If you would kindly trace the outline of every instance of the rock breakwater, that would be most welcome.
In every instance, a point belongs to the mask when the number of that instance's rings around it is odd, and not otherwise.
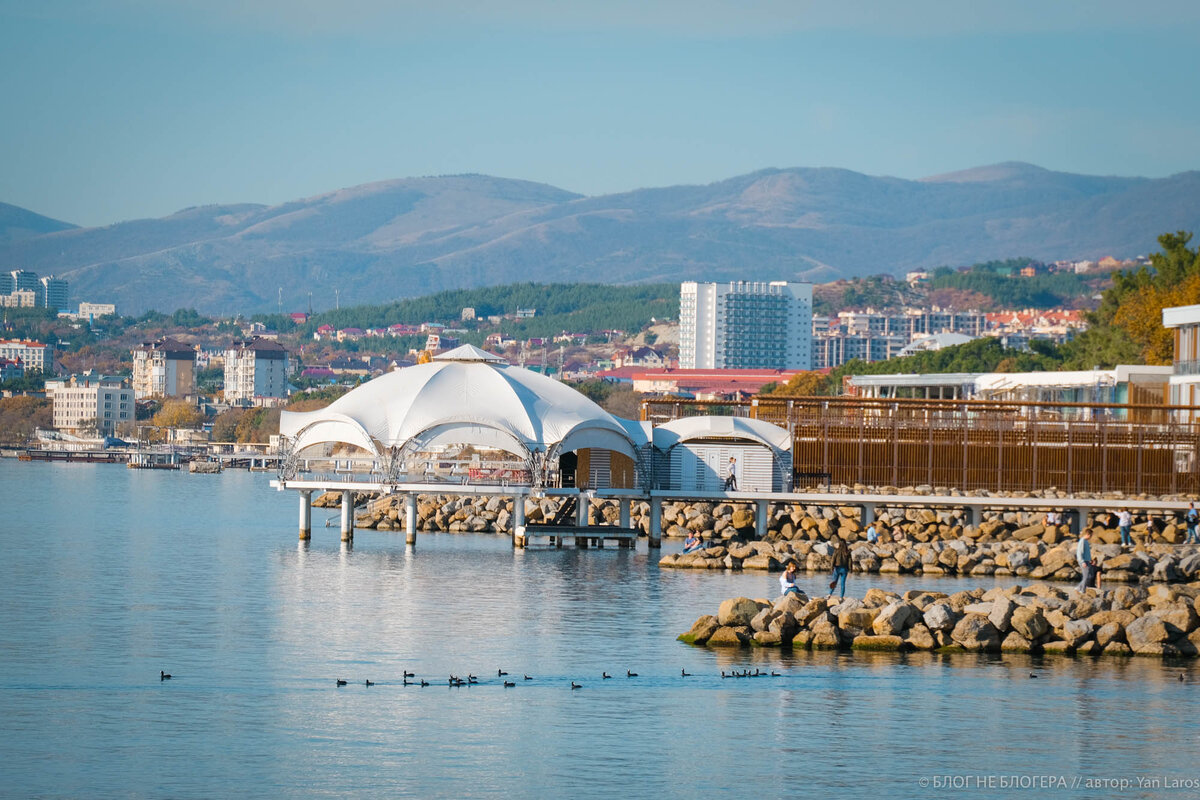
[[[933,591],[910,591],[899,594],[871,588],[863,598],[848,598],[843,601],[791,594],[772,601],[742,597],[725,600],[714,615],[701,616],[679,639],[690,644],[714,647],[771,647],[810,649],[932,650],[947,651],[1169,656],[1194,657],[1200,654],[1200,585],[1137,587],[1123,586],[1102,593],[1066,591],[1042,583],[1024,587],[976,589],[949,594]]]
[[[966,539],[913,542],[856,543],[851,546],[852,572],[868,573],[969,576],[1014,576],[1040,580],[1080,581],[1074,550],[1074,539],[1052,545],[1038,538],[983,542]],[[834,545],[829,542],[768,540],[764,541],[729,541],[690,553],[666,554],[659,562],[662,567],[702,569],[782,570],[788,561],[795,561],[800,569],[812,572],[829,572]],[[1093,546],[1093,554],[1102,568],[1102,583],[1185,582],[1200,580],[1200,547],[1151,544],[1128,552],[1113,544]]]

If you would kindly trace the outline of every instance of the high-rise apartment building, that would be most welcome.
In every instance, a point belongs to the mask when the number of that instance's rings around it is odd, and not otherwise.
[[[245,405],[269,403],[270,399],[285,398],[287,393],[288,352],[279,342],[268,339],[255,337],[246,341],[235,341],[225,352],[224,376],[225,380],[224,399],[231,404]]]
[[[39,306],[59,311],[68,309],[68,280],[51,276],[39,278]]]
[[[170,338],[163,338],[156,341],[143,343],[132,350],[133,368],[133,390],[137,399],[149,397],[182,397],[195,392],[195,349],[189,344]]]
[[[680,367],[686,369],[812,369],[812,285],[808,283],[739,281],[726,283],[681,283],[680,342]]]

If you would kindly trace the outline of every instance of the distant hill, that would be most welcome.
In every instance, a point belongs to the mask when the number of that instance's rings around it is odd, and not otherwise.
[[[41,235],[76,228],[71,224],[43,216],[16,206],[0,202],[0,244],[22,240]],[[0,269],[15,269],[21,265],[7,267],[4,263],[0,263]]]
[[[284,310],[307,308],[309,291],[317,309],[348,304],[385,301],[451,289],[527,281],[633,283],[743,279],[831,279],[1020,256],[1041,259],[1127,257],[1155,250],[1158,234],[1179,229],[1200,231],[1200,171],[1158,179],[1088,176],[1049,171],[1029,164],[1006,163],[912,181],[828,168],[768,169],[703,186],[655,188],[589,198],[541,184],[476,175],[403,179],[363,185],[276,206],[240,205],[191,208],[162,219],[130,221],[101,228],[65,230],[0,242],[0,262],[69,277],[74,298],[115,301],[125,314],[192,306],[209,313],[274,311],[282,287]]]

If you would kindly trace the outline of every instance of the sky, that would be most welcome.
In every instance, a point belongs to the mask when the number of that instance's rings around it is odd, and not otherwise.
[[[906,0],[738,0],[437,0],[0,0],[0,201],[86,227],[168,214],[193,205],[248,202],[274,204],[358,184],[408,176],[479,173],[537,181],[590,195],[677,184],[704,184],[768,167],[827,166],[913,179],[1004,161],[1027,161],[1050,169],[1095,174],[1158,177],[1200,168],[1200,4],[1191,0]]]

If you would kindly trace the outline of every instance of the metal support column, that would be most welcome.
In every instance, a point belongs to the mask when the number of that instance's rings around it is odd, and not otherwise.
[[[769,505],[767,499],[759,499],[755,501],[755,513],[756,537],[761,540],[766,538],[768,526],[768,513]]]

